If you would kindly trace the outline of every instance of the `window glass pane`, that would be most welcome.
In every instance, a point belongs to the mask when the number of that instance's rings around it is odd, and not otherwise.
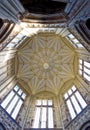
[[[52,100],[49,100],[45,99],[43,100],[37,100],[37,105],[36,103],[37,106],[36,111],[35,118],[33,126],[33,128],[47,128],[45,127],[53,128],[53,111],[52,107],[53,103]]]
[[[79,43],[80,42],[76,39],[71,40],[75,43]]]
[[[70,34],[67,36],[72,39],[73,38],[75,38],[74,35]]]
[[[70,89],[68,92],[69,96],[70,95],[72,94],[72,90]]]
[[[20,89],[18,92],[19,95],[21,95],[23,91]]]
[[[14,47],[15,45],[15,43],[10,43],[6,46],[9,47]]]
[[[86,103],[78,91],[76,92],[75,93],[75,94],[82,107],[83,108],[84,108],[88,105]]]
[[[42,112],[41,123],[41,128],[46,128],[46,107],[44,107],[42,108]]]
[[[47,105],[47,100],[42,100],[42,105]]]
[[[22,104],[23,104],[23,101],[21,100],[20,99],[14,110],[12,114],[12,116],[15,120],[20,109]]]
[[[19,97],[16,95],[12,101],[11,100],[10,104],[6,110],[6,111],[10,114],[12,110],[16,104],[17,101]]]
[[[72,119],[75,118],[76,114],[75,113],[72,105],[70,101],[71,100],[67,100],[66,102],[70,113]]]
[[[84,66],[84,71],[88,74],[90,74],[90,69],[88,69],[85,67]]]
[[[48,128],[53,128],[54,127],[53,118],[53,110],[50,106],[50,108],[48,108]]]
[[[80,64],[82,64],[82,60],[81,59],[79,60]]]
[[[26,98],[26,94],[24,92],[22,95],[23,100],[24,99]]]
[[[18,91],[19,87],[16,85],[14,88],[15,91]]]
[[[37,105],[41,105],[41,100],[37,100]]]
[[[73,92],[77,89],[76,88],[74,85],[72,88]]]
[[[18,40],[19,39],[15,38],[10,42],[10,44],[13,43],[18,42]]]
[[[75,97],[73,96],[72,95],[71,99],[74,106],[77,113],[77,114],[81,112],[81,109]]]
[[[33,128],[39,128],[39,124],[40,114],[40,108],[38,106],[36,109],[35,119]]]
[[[68,94],[66,94],[68,93],[64,94],[64,98],[67,99],[68,98]]]
[[[79,70],[79,74],[82,75],[83,74],[82,70]]]
[[[4,109],[10,101],[14,95],[15,93],[12,91],[11,91],[2,103],[1,105]]]
[[[79,67],[82,71],[82,65],[80,63]]]
[[[81,44],[78,44],[76,45],[80,48],[81,48],[85,47]]]
[[[21,33],[20,33],[16,36],[16,37],[20,39],[25,35]]]
[[[88,76],[88,75],[84,73],[84,77],[89,81],[90,81],[90,76]]]
[[[89,63],[85,61],[84,60],[84,64],[85,66],[90,68],[90,63]]]
[[[48,105],[53,105],[53,104],[52,100],[48,100]]]

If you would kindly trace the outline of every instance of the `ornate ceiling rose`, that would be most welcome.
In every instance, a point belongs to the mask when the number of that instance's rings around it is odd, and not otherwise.
[[[44,70],[49,69],[49,64],[48,63],[44,63],[43,66],[43,68],[46,69]]]

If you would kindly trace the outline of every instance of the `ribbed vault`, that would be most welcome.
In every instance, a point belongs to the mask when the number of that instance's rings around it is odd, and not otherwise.
[[[52,92],[56,94],[59,92],[61,87],[63,87],[64,83],[68,81],[73,78],[74,78],[74,67],[73,63],[75,56],[74,50],[67,46],[68,45],[64,42],[64,38],[63,38],[58,35],[54,33],[40,33],[33,36],[24,44],[20,47],[19,48],[17,52],[17,57],[18,57],[16,62],[17,66],[17,79],[20,79],[27,83],[31,90],[33,94],[43,91],[47,91]]]

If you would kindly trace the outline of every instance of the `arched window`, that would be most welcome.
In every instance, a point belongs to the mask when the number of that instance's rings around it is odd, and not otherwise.
[[[68,92],[64,94],[64,98],[68,108],[71,118],[74,119],[87,105],[87,104],[80,93],[74,85],[72,88],[68,90]]]
[[[90,82],[90,63],[81,59],[79,59],[79,74],[85,79]]]
[[[16,85],[13,89],[6,97],[1,104],[2,108],[3,107],[15,120],[17,116],[22,105],[23,104],[26,97],[26,95],[23,91],[22,89],[21,89]]]
[[[86,21],[86,25],[89,30],[90,30],[90,19],[89,17]]]
[[[33,128],[53,128],[54,127],[53,116],[53,104],[52,100],[49,100],[46,99],[42,100],[37,100],[36,105],[36,110],[34,123]]]

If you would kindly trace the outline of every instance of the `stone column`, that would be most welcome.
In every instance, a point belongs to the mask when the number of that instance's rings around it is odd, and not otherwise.
[[[64,127],[62,120],[62,117],[60,105],[60,100],[61,96],[57,96],[57,100],[59,112],[61,124],[60,122],[61,126],[62,129],[63,127],[63,130],[65,130]]]
[[[29,103],[26,110],[25,116],[23,120],[23,124],[21,130],[24,130],[25,124],[28,116],[29,110],[30,112],[30,108],[32,101],[32,95],[30,95],[29,99]]]

